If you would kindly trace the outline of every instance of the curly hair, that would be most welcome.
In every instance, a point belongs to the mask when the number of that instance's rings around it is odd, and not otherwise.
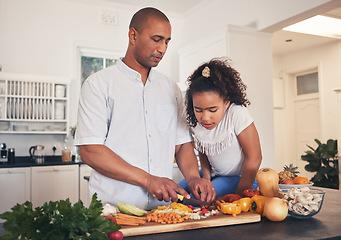
[[[197,120],[194,113],[193,100],[193,94],[197,93],[208,92],[214,92],[218,94],[225,101],[229,101],[236,104],[245,106],[250,105],[249,101],[246,97],[246,85],[242,81],[240,77],[240,73],[231,67],[229,58],[214,58],[208,62],[204,63],[195,70],[192,75],[188,77],[187,82],[189,87],[186,91],[185,103],[186,105],[186,114],[187,120],[192,127],[196,126],[198,121]],[[206,66],[209,68],[210,72],[208,77],[203,76],[202,72]]]

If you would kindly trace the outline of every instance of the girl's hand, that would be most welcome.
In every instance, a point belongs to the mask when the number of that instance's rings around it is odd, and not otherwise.
[[[216,197],[216,193],[211,181],[207,179],[201,178],[197,178],[187,181],[188,185],[188,186],[191,192],[196,199],[200,199],[201,201],[205,201],[209,202],[214,201]]]

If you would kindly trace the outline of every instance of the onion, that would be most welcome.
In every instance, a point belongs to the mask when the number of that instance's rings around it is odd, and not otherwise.
[[[264,207],[263,213],[265,217],[272,221],[282,221],[287,217],[288,213],[288,206],[285,201],[281,199],[276,197],[273,197],[266,200]]]

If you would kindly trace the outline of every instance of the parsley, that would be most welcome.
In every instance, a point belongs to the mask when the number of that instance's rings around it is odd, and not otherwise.
[[[69,199],[46,203],[43,204],[43,206],[32,209],[32,203],[28,201],[23,204],[18,204],[13,207],[11,211],[0,214],[0,218],[8,220],[4,224],[5,235],[1,239],[5,240],[20,239],[43,240],[47,239],[50,240],[72,239],[77,240],[95,240],[108,239],[108,238],[106,233],[118,231],[121,227],[109,219],[106,219],[101,215],[103,208],[101,201],[97,199],[97,194],[95,193],[92,198],[89,208],[84,207],[82,201],[80,200],[72,206]]]

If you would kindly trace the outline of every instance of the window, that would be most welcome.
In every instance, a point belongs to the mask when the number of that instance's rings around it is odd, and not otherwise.
[[[85,80],[92,74],[100,70],[110,66],[114,65],[120,57],[124,56],[122,52],[115,51],[111,50],[92,48],[78,47],[79,54],[80,60],[80,72],[81,86]]]
[[[116,64],[117,60],[117,59],[108,58],[102,57],[104,58],[99,57],[81,56],[81,84],[92,74],[100,70],[113,65]]]
[[[313,93],[317,93],[319,92],[318,83],[318,73],[316,72],[315,72],[308,74],[300,75],[296,77],[297,95],[301,95]]]

